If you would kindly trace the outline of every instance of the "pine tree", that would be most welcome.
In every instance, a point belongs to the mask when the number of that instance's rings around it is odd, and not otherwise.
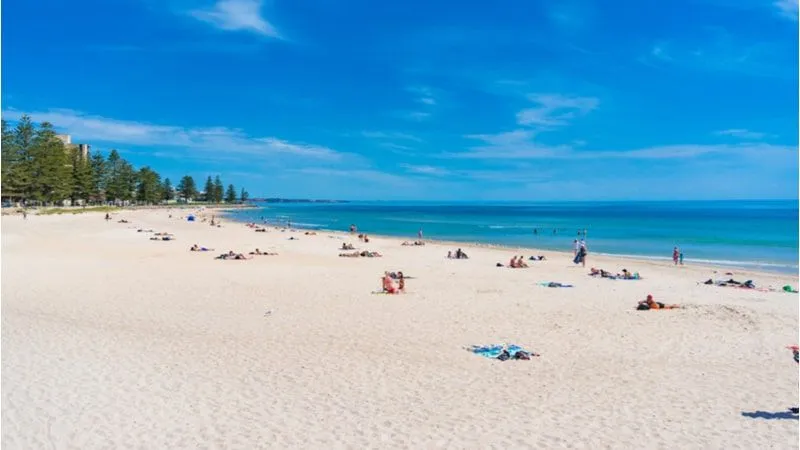
[[[32,181],[33,183],[32,150],[34,137],[37,132],[29,116],[23,115],[18,122],[13,132],[9,137],[11,138],[9,159],[13,161],[12,165],[9,169],[8,180],[3,182],[3,188],[4,192],[8,187],[8,192],[15,194],[24,200],[32,197],[33,192]],[[3,147],[5,148],[6,144],[4,135]],[[5,179],[5,171],[3,174]]]
[[[243,188],[242,187],[240,194],[240,202],[243,203],[247,201],[249,197],[249,193]]]
[[[187,175],[179,181],[178,188],[179,196],[187,200],[187,201],[195,199],[197,196],[197,192],[196,185],[194,180],[191,176]]]
[[[105,201],[106,196],[105,194],[107,178],[108,178],[108,168],[105,159],[100,152],[91,154],[89,163],[92,180],[90,194],[92,200],[99,202]]]
[[[72,180],[69,154],[63,142],[56,137],[55,131],[50,123],[44,121],[37,130],[31,146],[32,178],[30,189],[33,199],[48,203],[58,203],[70,197]]]
[[[204,189],[205,193],[205,202],[216,202],[214,192],[214,185],[210,174],[207,178]]]
[[[137,192],[136,201],[149,204],[159,203],[163,197],[162,186],[159,174],[154,171],[149,167],[145,166],[138,171],[137,176]]]
[[[214,203],[222,203],[224,195],[224,187],[219,175],[216,175],[214,182]]]
[[[79,149],[71,149],[71,160],[72,170],[71,174],[72,180],[72,191],[70,196],[73,205],[77,204],[77,200],[81,200],[88,203],[92,197],[93,187],[93,180],[92,167],[89,161],[82,156]]]
[[[170,179],[165,177],[162,187],[163,200],[168,201],[173,200],[174,196],[173,187]]]
[[[228,203],[235,203],[236,201],[236,191],[233,185],[229,183],[225,196],[225,202]]]
[[[19,171],[20,165],[19,156],[15,141],[14,133],[8,127],[7,123],[3,118],[2,123],[2,142],[1,146],[2,154],[2,159],[0,162],[0,168],[2,171],[0,175],[0,180],[3,186],[0,188],[5,196],[12,196],[16,194],[14,182],[16,179],[15,174]]]

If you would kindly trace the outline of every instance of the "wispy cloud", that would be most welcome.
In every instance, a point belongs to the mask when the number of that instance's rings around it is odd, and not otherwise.
[[[797,147],[774,145],[763,143],[753,143],[706,145],[692,144],[655,146],[629,150],[583,149],[581,145],[548,145],[536,142],[532,138],[532,134],[526,134],[517,130],[493,135],[470,135],[465,137],[482,141],[485,145],[473,146],[464,151],[443,153],[437,156],[444,158],[487,160],[501,161],[506,160],[594,159],[649,159],[653,160],[684,159],[713,155],[723,156],[727,158],[734,156],[761,157],[787,156],[797,151]]]
[[[443,176],[451,173],[448,169],[426,165],[400,164],[399,166],[408,172],[415,174],[427,175],[436,176]]]
[[[528,96],[529,100],[537,104],[535,107],[524,109],[517,114],[517,122],[521,125],[529,125],[547,127],[554,127],[566,125],[571,120],[575,118],[586,114],[597,108],[599,104],[599,99],[592,97],[585,97],[565,96],[557,94],[532,94]]]
[[[211,8],[191,10],[188,14],[197,19],[210,24],[220,29],[228,31],[246,31],[273,38],[282,38],[276,28],[263,17],[261,13],[263,4],[262,0],[218,0]]]
[[[783,17],[793,21],[798,21],[798,0],[776,0],[773,4],[777,9],[778,13]]]
[[[98,142],[134,146],[160,146],[184,148],[192,150],[225,154],[238,154],[252,156],[289,155],[330,160],[339,159],[343,154],[326,147],[303,143],[294,143],[275,137],[259,137],[249,135],[242,130],[223,127],[195,128],[167,125],[160,125],[95,116],[67,109],[52,109],[47,111],[37,112],[25,112],[14,110],[3,111],[3,118],[17,120],[24,114],[30,115],[35,122],[49,122],[72,135],[76,141],[93,143]]]
[[[407,91],[415,95],[415,101],[427,105],[431,106],[436,105],[437,102],[434,96],[432,89],[428,87],[424,86],[411,86],[407,88]]]
[[[786,57],[792,52],[796,53],[796,48],[788,47],[785,42],[753,42],[744,40],[719,27],[705,27],[703,38],[694,40],[666,39],[658,40],[650,46],[647,52],[638,59],[641,64],[656,68],[665,68],[672,67],[695,71],[727,72],[750,76],[777,78],[790,78],[796,76],[796,61]]]
[[[431,113],[422,111],[402,111],[398,113],[399,117],[409,120],[414,121],[421,122],[426,120],[431,117]]]
[[[375,139],[398,140],[404,140],[416,142],[423,142],[423,140],[413,135],[405,133],[399,132],[368,131],[362,131],[361,135],[367,138]]]
[[[714,133],[715,135],[724,136],[729,136],[742,139],[755,140],[761,139],[767,136],[765,133],[757,132],[745,129],[728,129],[726,130],[721,130]]]

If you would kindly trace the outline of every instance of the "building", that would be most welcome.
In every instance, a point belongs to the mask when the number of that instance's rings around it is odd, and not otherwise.
[[[56,135],[57,138],[63,142],[65,146],[68,150],[77,149],[82,159],[87,160],[90,149],[90,145],[86,144],[73,144],[70,135]]]

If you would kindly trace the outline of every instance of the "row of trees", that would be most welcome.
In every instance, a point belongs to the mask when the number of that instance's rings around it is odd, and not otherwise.
[[[177,199],[206,201],[215,203],[245,201],[249,195],[243,188],[238,197],[234,185],[229,185],[225,191],[220,177],[208,177],[203,193],[199,192],[193,178],[186,174],[175,189],[169,178],[162,179],[159,173],[147,166],[137,169],[127,161],[115,150],[111,150],[107,157],[97,151],[84,156],[78,147],[67,145],[57,137],[53,125],[45,121],[37,127],[28,116],[23,116],[14,129],[10,129],[6,121],[2,119],[2,155],[0,180],[3,197],[27,203],[56,204],[69,200],[73,204],[84,203],[133,202],[145,204],[155,204]]]

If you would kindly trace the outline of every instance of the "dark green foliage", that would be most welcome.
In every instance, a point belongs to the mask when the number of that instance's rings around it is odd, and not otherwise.
[[[243,188],[242,187],[240,194],[240,202],[243,203],[247,201],[249,197],[249,193]]]
[[[106,158],[100,153],[93,152],[85,158],[75,146],[65,144],[56,135],[53,125],[45,122],[36,127],[29,116],[23,115],[12,130],[6,121],[2,119],[2,154],[0,180],[3,197],[27,203],[58,204],[70,199],[72,203],[123,202],[135,201],[151,204],[175,199],[175,191],[169,179],[164,179],[162,184],[160,175],[148,166],[137,170],[115,150],[111,150]],[[218,175],[213,179],[209,176],[205,183],[206,201],[220,203],[224,199],[231,203],[236,201],[235,189],[231,184],[223,197],[223,185]],[[185,175],[176,188],[181,198],[191,201],[198,197],[197,187],[192,176]],[[246,190],[242,189],[242,198],[247,198]]]
[[[161,183],[160,175],[147,166],[140,169],[137,174],[137,191],[136,200],[141,203],[150,204],[155,204],[160,202],[164,196],[163,191],[163,187]]]
[[[216,175],[214,182],[214,203],[222,203],[224,194],[224,189],[223,184],[219,175]]]
[[[235,203],[236,201],[236,191],[233,185],[229,183],[225,196],[225,202],[228,203]]]
[[[194,179],[191,176],[187,175],[182,177],[178,185],[177,189],[180,197],[188,201],[197,198],[198,194],[196,186]]]
[[[168,201],[173,200],[174,198],[173,186],[169,178],[165,178],[162,187],[163,200]]]
[[[79,200],[85,203],[91,201],[94,196],[94,178],[92,172],[92,167],[91,162],[83,157],[78,149],[72,149],[70,153],[71,164],[72,186],[71,198],[73,206]]]

